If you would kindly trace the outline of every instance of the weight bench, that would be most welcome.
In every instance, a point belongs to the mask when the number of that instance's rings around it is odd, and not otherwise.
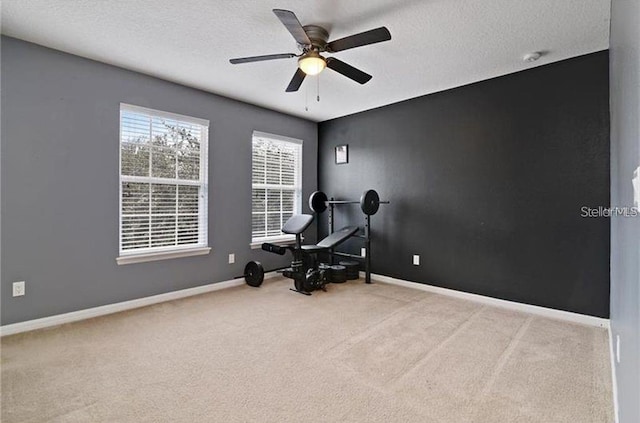
[[[267,243],[262,243],[262,249],[266,251],[281,255],[285,254],[287,250],[292,251],[293,257],[291,267],[282,271],[283,276],[294,280],[295,291],[307,295],[311,295],[309,292],[317,289],[323,289],[326,282],[325,272],[318,269],[316,255],[318,253],[329,251],[348,239],[358,231],[358,226],[351,226],[343,228],[331,234],[323,239],[315,245],[302,245],[301,239],[301,235],[310,225],[313,219],[312,215],[301,214],[292,216],[282,227],[282,232],[288,234],[296,235],[296,241],[293,246],[285,247]],[[305,264],[305,257],[313,257],[314,264],[311,266]]]
[[[330,250],[342,243],[352,236],[360,229],[356,226],[350,226],[341,229],[335,232],[321,240],[318,244],[314,245],[301,245],[302,250],[306,253],[313,254]]]

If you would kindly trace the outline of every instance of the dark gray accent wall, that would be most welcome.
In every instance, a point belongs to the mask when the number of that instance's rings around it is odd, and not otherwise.
[[[3,325],[167,292],[230,279],[242,273],[244,264],[251,259],[261,260],[267,267],[286,265],[287,258],[250,249],[251,189],[251,138],[253,129],[303,139],[303,195],[307,196],[317,187],[317,127],[315,123],[182,86],[151,77],[2,36],[1,212],[2,216],[1,320]],[[209,181],[209,241],[212,251],[210,255],[118,266],[118,214],[119,106],[121,102],[202,118],[210,120]],[[12,298],[11,283],[26,280],[26,296]],[[236,265],[227,264],[229,253],[236,253]],[[313,231],[306,236],[313,241]]]
[[[372,188],[391,202],[372,217],[373,246],[372,251],[374,273],[509,300],[602,317],[609,317],[609,261],[610,231],[608,219],[581,218],[581,206],[609,206],[609,157],[608,52],[599,52],[325,122],[319,125],[319,188],[337,199],[358,199],[365,189]],[[336,226],[362,221],[356,207],[340,207]],[[349,144],[349,164],[334,165],[334,146]],[[412,266],[412,254],[421,255],[421,266]],[[359,252],[358,242],[352,242],[348,250]],[[324,221],[319,230],[326,233]]]
[[[624,207],[633,207],[632,179],[634,170],[640,165],[640,3],[636,1],[613,0],[612,4],[610,45],[611,107],[611,206]],[[619,423],[640,423],[640,218],[615,217],[611,223],[612,234],[611,263],[611,329],[614,349],[616,345],[616,337],[620,337],[620,363],[615,365],[619,407]]]

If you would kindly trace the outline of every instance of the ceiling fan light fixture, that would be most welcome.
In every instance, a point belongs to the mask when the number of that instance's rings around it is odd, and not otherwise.
[[[326,63],[323,57],[322,57],[315,51],[310,51],[298,60],[298,65],[301,70],[307,75],[311,75],[311,76],[319,74],[326,67]]]
[[[247,63],[298,57],[298,67],[285,91],[290,92],[297,92],[307,75],[317,75],[327,68],[360,84],[364,84],[371,80],[372,76],[334,57],[325,58],[319,53],[334,53],[391,40],[391,35],[388,29],[384,26],[352,35],[328,42],[329,32],[323,27],[316,25],[308,25],[302,26],[294,12],[282,9],[273,9],[273,12],[296,41],[298,49],[302,51],[301,55],[292,53],[272,54],[229,59],[231,64]]]

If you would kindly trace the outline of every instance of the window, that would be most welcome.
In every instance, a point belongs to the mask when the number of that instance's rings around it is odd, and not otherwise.
[[[256,245],[265,242],[288,241],[296,237],[283,234],[280,227],[293,215],[301,213],[301,173],[302,141],[290,138],[263,133],[255,131],[253,135],[252,148],[252,244]]]
[[[207,167],[208,121],[129,105],[121,104],[120,109],[120,219],[119,264],[208,253],[207,242]]]

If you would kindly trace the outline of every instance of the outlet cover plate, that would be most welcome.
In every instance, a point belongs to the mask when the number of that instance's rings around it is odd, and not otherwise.
[[[17,282],[14,282],[12,286],[13,290],[13,297],[24,296],[25,294],[25,281],[21,281]]]

